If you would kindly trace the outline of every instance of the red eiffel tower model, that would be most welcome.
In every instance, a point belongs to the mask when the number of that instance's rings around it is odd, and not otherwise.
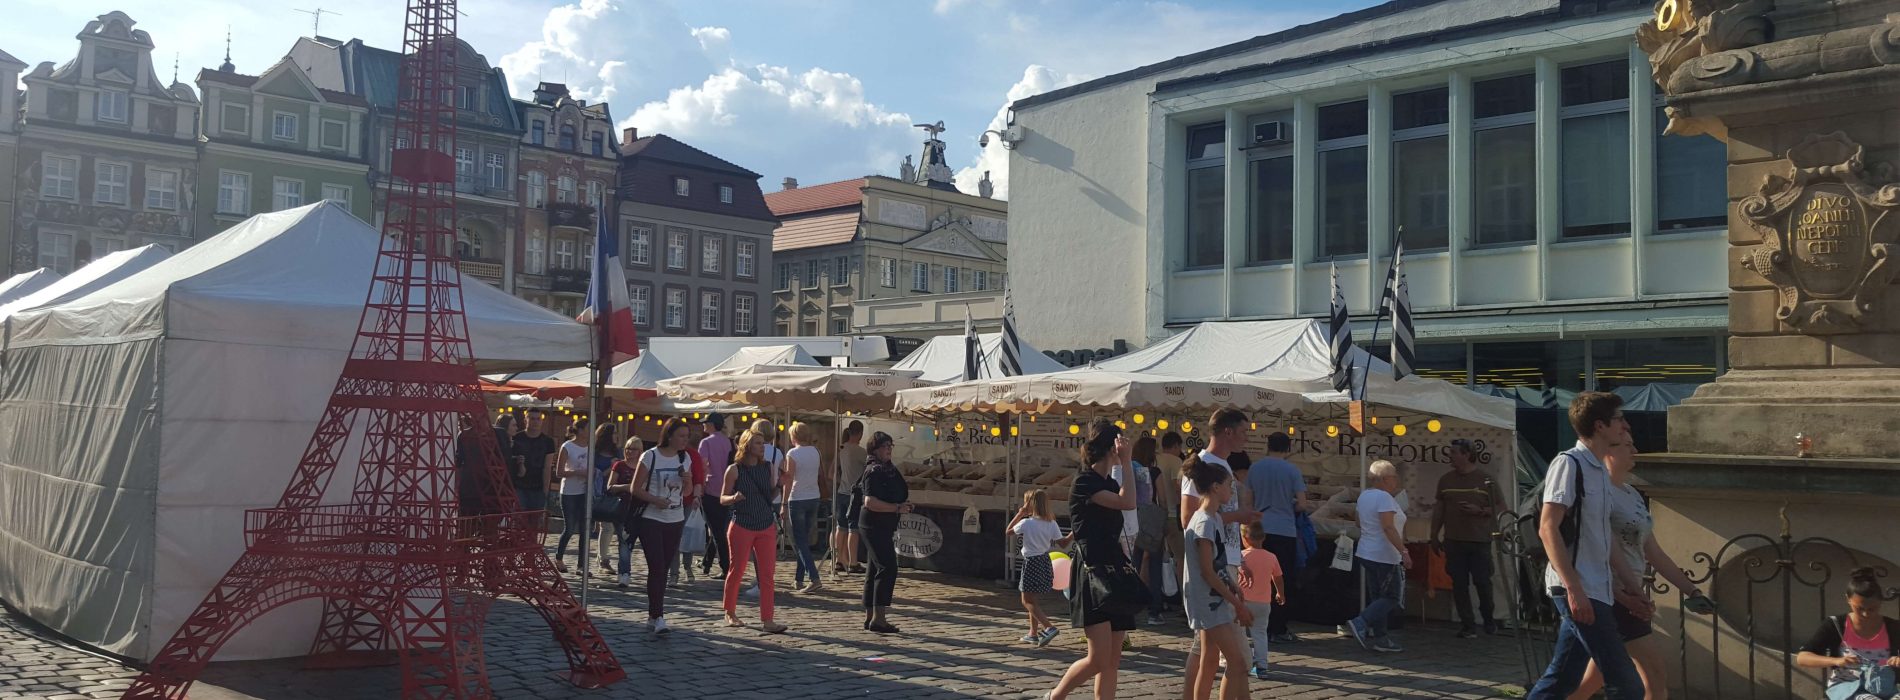
[[[275,608],[304,599],[322,599],[324,616],[312,649],[312,665],[341,666],[396,654],[401,660],[404,698],[489,698],[481,636],[486,615],[496,596],[521,596],[545,618],[568,657],[570,683],[583,687],[603,687],[626,676],[540,545],[544,513],[520,511],[480,396],[462,304],[461,277],[453,251],[455,111],[451,103],[456,73],[456,0],[408,0],[397,133],[408,146],[395,150],[382,241],[353,349],[293,479],[275,508],[246,512],[247,549],[125,693],[126,698],[181,698],[221,645],[246,624]],[[348,505],[322,505],[323,493],[358,427],[363,432],[354,487]],[[459,421],[467,421],[480,446],[479,483],[461,484],[455,461]]]

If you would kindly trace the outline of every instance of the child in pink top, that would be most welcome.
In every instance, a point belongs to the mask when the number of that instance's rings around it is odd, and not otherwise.
[[[1285,604],[1285,587],[1281,565],[1274,553],[1263,548],[1266,535],[1259,523],[1247,523],[1243,528],[1243,540],[1245,547],[1242,557],[1239,581],[1244,602],[1255,620],[1250,628],[1253,645],[1253,677],[1267,679],[1268,659],[1268,622],[1273,604]]]

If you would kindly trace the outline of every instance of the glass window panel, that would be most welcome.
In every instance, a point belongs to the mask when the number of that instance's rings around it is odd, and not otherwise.
[[[1534,218],[1536,166],[1534,125],[1523,125],[1478,131],[1475,140],[1474,158],[1476,243],[1482,245],[1533,241],[1537,237]]]
[[[1476,118],[1483,118],[1532,112],[1535,108],[1535,77],[1531,74],[1520,75],[1474,82],[1473,89]]]
[[[1414,369],[1416,374],[1429,378],[1438,379],[1462,386],[1468,383],[1466,347],[1464,343],[1429,343],[1414,345]]]
[[[1604,114],[1564,119],[1562,125],[1562,201],[1563,233],[1565,237],[1623,234],[1629,233],[1630,205],[1628,115],[1623,110]]]
[[[1583,388],[1584,346],[1583,341],[1529,341],[1525,342],[1480,343],[1472,344],[1472,363],[1475,384],[1508,388],[1523,387],[1557,388],[1580,392]]]
[[[1352,102],[1323,106],[1317,110],[1318,123],[1317,138],[1321,141],[1365,135],[1368,131],[1367,101],[1362,100]]]
[[[1630,82],[1627,60],[1620,59],[1606,62],[1564,68],[1561,72],[1562,106],[1571,106],[1626,99]]]
[[[1449,221],[1448,136],[1430,137],[1396,142],[1394,158],[1396,184],[1394,191],[1397,223],[1403,227],[1404,239],[1409,250],[1438,249],[1448,247]]]
[[[1399,130],[1434,125],[1447,124],[1449,120],[1448,89],[1444,87],[1396,95],[1392,97],[1393,108],[1392,129]]]
[[[1266,263],[1290,261],[1293,256],[1293,219],[1294,189],[1293,158],[1289,156],[1253,161],[1250,168],[1248,263]]]
[[[1668,123],[1662,109],[1656,111],[1657,138],[1655,156],[1656,165],[1658,232],[1718,226],[1726,224],[1727,194],[1726,145],[1710,136],[1677,136],[1660,134]]]
[[[1190,128],[1188,135],[1187,160],[1224,157],[1225,128],[1223,124],[1212,124]]]
[[[1613,340],[1594,340],[1591,344],[1597,391],[1611,391],[1621,387],[1640,387],[1654,383],[1696,385],[1713,381],[1717,375],[1717,339],[1709,336],[1686,337],[1637,338]]]
[[[1187,174],[1186,265],[1191,268],[1218,267],[1224,263],[1224,167],[1190,169]]]
[[[1355,147],[1319,152],[1320,254],[1325,257],[1360,256],[1366,253],[1367,226],[1366,147]]]

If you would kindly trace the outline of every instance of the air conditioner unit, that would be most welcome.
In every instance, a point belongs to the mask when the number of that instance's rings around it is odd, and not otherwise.
[[[1251,146],[1268,146],[1290,143],[1291,135],[1284,122],[1276,121],[1258,123],[1253,126],[1253,137]]]

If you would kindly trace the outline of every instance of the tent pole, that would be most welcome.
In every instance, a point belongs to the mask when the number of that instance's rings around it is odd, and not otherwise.
[[[597,430],[600,423],[603,350],[609,339],[605,318],[597,318],[591,329],[594,340],[594,359],[591,364],[589,392],[589,430],[578,436],[585,441],[589,461],[582,515],[583,521],[580,558],[581,564],[581,588],[580,603],[584,614],[588,609],[591,567],[586,565],[591,543],[589,540],[592,534],[593,473],[594,449],[592,430]],[[564,513],[564,517],[571,518],[573,514]]]

